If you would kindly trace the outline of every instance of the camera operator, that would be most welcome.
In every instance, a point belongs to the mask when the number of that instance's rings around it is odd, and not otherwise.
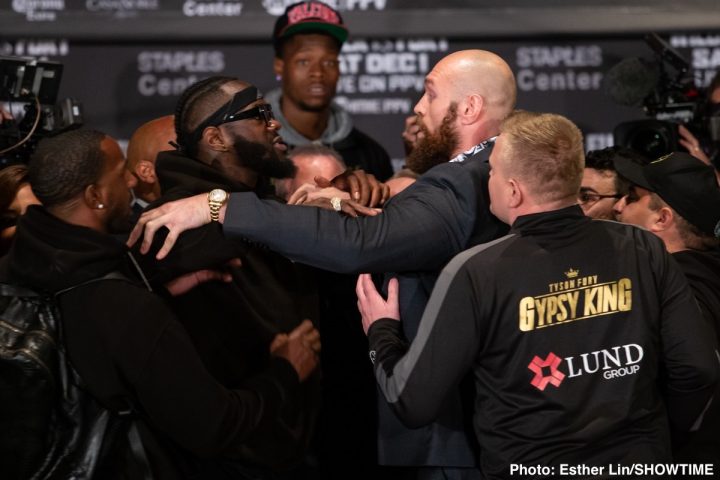
[[[711,123],[706,128],[707,132],[703,132],[698,139],[689,129],[682,125],[679,126],[679,144],[686,148],[690,154],[705,163],[714,166],[719,183],[720,181],[720,171],[718,171],[718,162],[720,162],[720,142],[714,139],[711,130]],[[706,91],[704,110],[704,115],[708,118],[715,116],[720,116],[720,71],[713,78]],[[706,134],[708,138],[703,138]]]

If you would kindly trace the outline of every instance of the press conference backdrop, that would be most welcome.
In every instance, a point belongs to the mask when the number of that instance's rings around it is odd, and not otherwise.
[[[519,88],[518,106],[527,110],[559,112],[574,120],[585,133],[587,149],[601,148],[612,143],[612,128],[620,122],[644,117],[641,107],[618,106],[603,92],[602,79],[610,68],[626,57],[653,58],[653,53],[643,40],[644,33],[657,31],[690,62],[697,86],[704,87],[720,67],[720,4],[717,0],[685,0],[682,4],[661,0],[625,2],[614,0],[580,0],[568,8],[561,0],[545,1],[541,10],[530,0],[505,0],[500,9],[488,0],[475,2],[415,0],[339,0],[331,3],[342,11],[352,36],[342,49],[337,101],[354,114],[356,125],[382,143],[399,165],[403,154],[400,138],[403,122],[422,93],[424,76],[440,58],[452,51],[470,48],[490,49],[505,58],[515,72]],[[185,0],[6,0],[0,7],[0,55],[28,55],[62,62],[64,69],[59,98],[72,97],[82,102],[86,125],[102,130],[120,139],[127,139],[135,128],[146,121],[172,112],[178,96],[187,85],[211,75],[232,75],[253,82],[266,92],[277,86],[272,69],[273,51],[268,37],[275,19],[291,1]]]

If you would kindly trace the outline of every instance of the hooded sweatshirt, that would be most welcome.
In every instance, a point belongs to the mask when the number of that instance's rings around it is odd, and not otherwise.
[[[380,144],[353,126],[352,119],[349,114],[341,106],[334,102],[330,106],[330,116],[327,127],[319,139],[308,139],[294,129],[283,115],[280,102],[282,93],[280,89],[275,89],[265,95],[265,100],[271,104],[274,116],[282,126],[281,136],[291,149],[296,146],[314,143],[320,143],[336,150],[342,157],[347,167],[352,168],[359,168],[376,176],[380,181],[384,181],[392,176],[393,171],[389,156]]]
[[[159,236],[148,255],[136,255],[151,283],[161,283],[180,274],[207,268],[222,268],[229,259],[239,258],[243,266],[228,268],[234,278],[231,283],[213,282],[201,285],[184,295],[170,299],[169,304],[187,331],[203,362],[218,381],[228,387],[239,385],[266,368],[270,361],[269,346],[277,334],[290,332],[305,319],[318,320],[318,303],[314,279],[307,268],[295,264],[284,257],[256,244],[242,240],[230,240],[225,238],[218,223],[212,223],[181,234],[170,254],[161,262],[156,261],[153,254],[160,245],[164,235]],[[300,463],[307,451],[320,404],[319,375],[315,374],[289,395],[278,417],[269,428],[259,430],[253,439],[247,458],[255,463],[275,469],[288,469]],[[151,208],[169,201],[220,188],[233,192],[251,191],[248,186],[233,180],[208,165],[175,151],[160,153],[155,166],[164,195]],[[263,183],[254,190],[263,197],[271,196]]]
[[[89,393],[107,408],[117,411],[130,401],[138,407],[141,416],[140,431],[155,479],[188,478],[198,467],[197,458],[244,458],[248,443],[280,414],[282,403],[298,385],[298,376],[286,360],[273,357],[265,370],[247,378],[233,390],[222,386],[205,368],[185,330],[158,296],[150,292],[139,282],[138,273],[129,260],[125,246],[113,237],[88,228],[65,223],[39,206],[32,206],[20,220],[12,249],[0,264],[0,281],[52,293],[118,271],[139,284],[121,280],[106,280],[78,287],[62,295],[59,304],[66,344],[70,359],[86,385]],[[102,478],[141,478],[127,448],[98,474]]]

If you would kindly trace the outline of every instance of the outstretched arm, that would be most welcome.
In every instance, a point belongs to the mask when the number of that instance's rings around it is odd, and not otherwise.
[[[466,247],[478,221],[486,222],[487,241],[499,232],[498,221],[488,213],[482,181],[457,164],[445,164],[435,168],[390,202],[381,214],[371,217],[350,218],[333,212],[260,200],[253,193],[233,193],[227,205],[219,213],[226,235],[241,237],[267,245],[273,250],[295,260],[328,270],[340,272],[430,271],[439,269],[454,255]],[[163,225],[171,231],[157,258],[162,258],[170,249],[180,231],[209,222],[209,213],[204,199],[199,196],[164,205],[156,210],[144,213],[129,240],[133,242],[141,235],[143,225],[146,229],[142,252],[149,246],[152,235]]]

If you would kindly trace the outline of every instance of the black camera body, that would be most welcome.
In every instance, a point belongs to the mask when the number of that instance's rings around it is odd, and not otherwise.
[[[63,131],[81,126],[83,122],[82,108],[78,102],[72,99],[64,99],[57,103],[58,93],[62,77],[63,65],[57,62],[37,60],[31,57],[12,57],[0,56],[0,108],[6,108],[6,116],[14,109],[10,108],[21,103],[23,111],[20,119],[6,119],[0,123],[0,166],[15,163],[25,163],[41,138],[54,135]]]
[[[679,143],[678,124],[684,125],[704,144],[720,141],[720,116],[711,111],[690,77],[690,64],[673,48],[655,33],[645,36],[645,41],[655,54],[655,62],[634,58],[624,60],[610,70],[606,78],[605,90],[617,103],[628,106],[642,107],[648,119],[625,122],[616,126],[613,132],[614,144],[631,148],[651,159],[656,159],[673,151],[684,150]]]

